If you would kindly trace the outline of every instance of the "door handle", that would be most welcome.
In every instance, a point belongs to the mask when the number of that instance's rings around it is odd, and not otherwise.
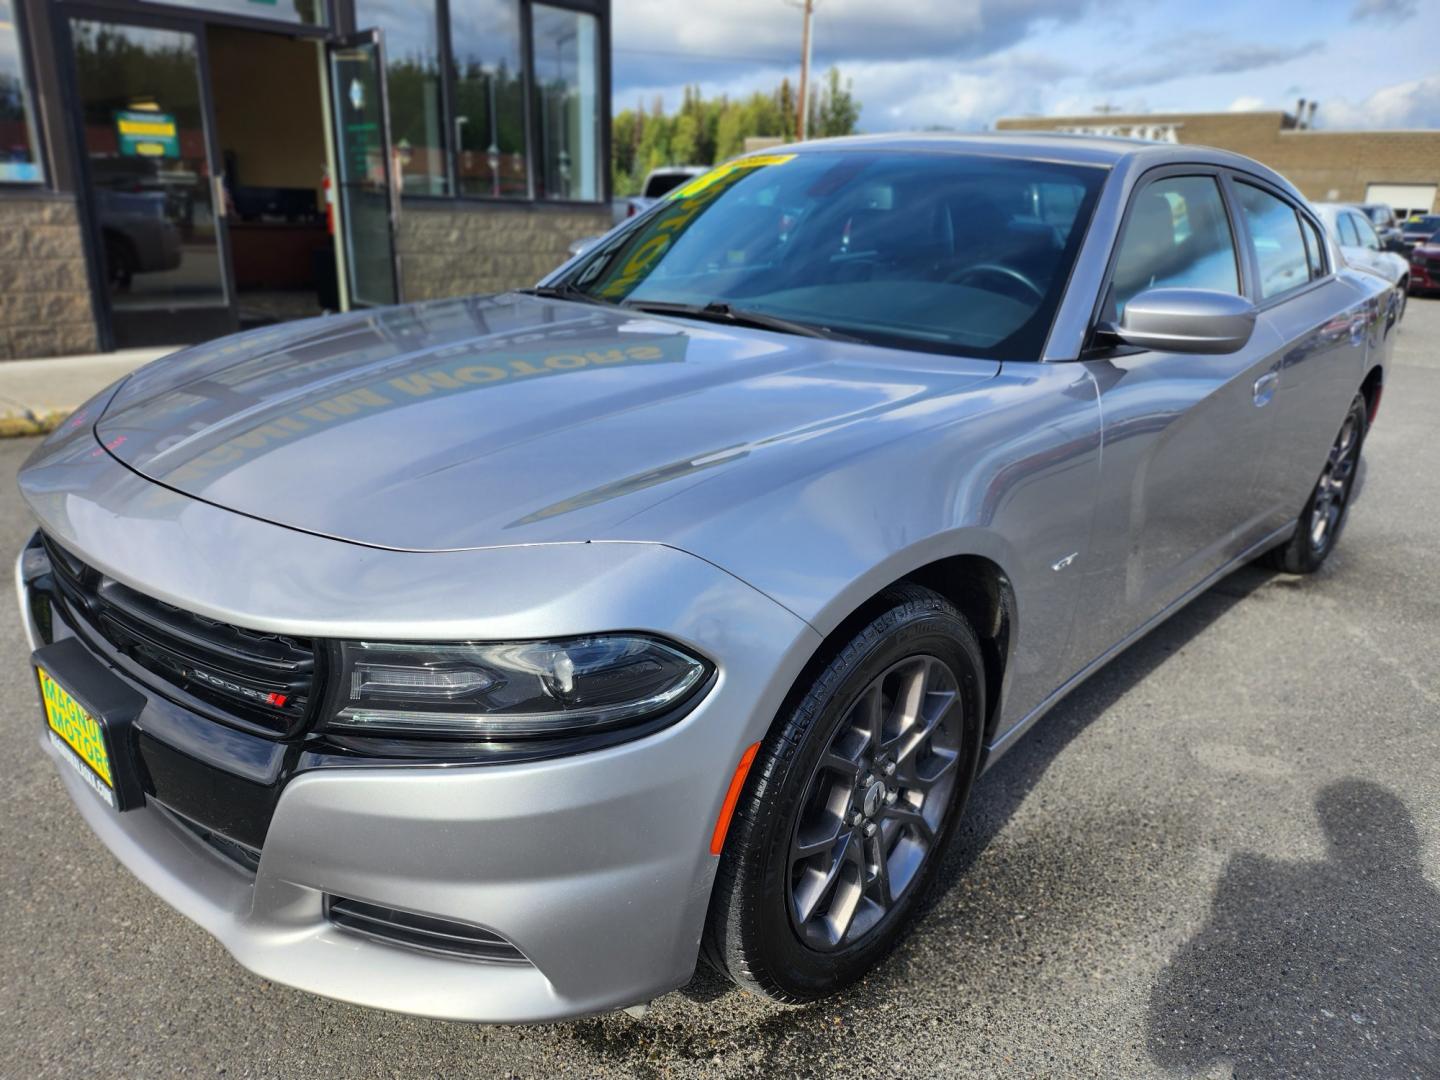
[[[1254,402],[1257,407],[1263,407],[1269,404],[1273,397],[1279,381],[1279,372],[1271,370],[1255,380],[1253,387],[1253,394]]]

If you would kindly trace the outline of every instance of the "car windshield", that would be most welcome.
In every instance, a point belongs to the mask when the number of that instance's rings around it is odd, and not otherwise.
[[[672,192],[660,206],[580,261],[559,285],[571,295],[630,306],[681,305],[699,313],[781,319],[793,331],[814,330],[875,343],[1004,359],[1038,359],[1106,172],[1104,168],[950,153],[833,150],[754,156],[724,165]]]
[[[1427,234],[1433,233],[1440,229],[1440,215],[1431,215],[1417,219],[1413,219],[1404,225],[1404,232]]]

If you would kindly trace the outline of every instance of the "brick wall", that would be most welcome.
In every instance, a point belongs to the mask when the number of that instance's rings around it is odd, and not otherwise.
[[[1295,130],[1292,118],[1282,112],[1117,115],[1113,114],[1044,118],[1005,118],[996,123],[999,130],[1053,130],[1058,128],[1145,125],[1173,125],[1180,143],[1214,146],[1251,157],[1287,177],[1308,199],[1350,202],[1365,201],[1368,183],[1440,184],[1440,131],[1353,131]]]
[[[98,343],[77,209],[73,199],[53,196],[7,196],[0,200],[0,360],[95,352]]]
[[[409,301],[478,293],[493,293],[531,285],[566,259],[568,246],[575,240],[605,232],[612,224],[609,205],[579,208],[485,203],[425,205],[407,201],[402,208],[396,239],[400,262],[402,300]]]

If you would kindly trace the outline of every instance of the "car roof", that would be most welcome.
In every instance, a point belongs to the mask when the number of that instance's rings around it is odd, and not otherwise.
[[[1041,131],[1008,130],[1003,132],[966,134],[943,132],[899,133],[849,136],[809,141],[766,149],[763,154],[820,152],[828,150],[865,150],[883,152],[924,152],[1018,158],[1094,166],[1139,173],[1165,164],[1207,164],[1243,170],[1277,185],[1303,202],[1303,195],[1279,173],[1244,155],[1204,145],[1167,143],[1117,136]]]

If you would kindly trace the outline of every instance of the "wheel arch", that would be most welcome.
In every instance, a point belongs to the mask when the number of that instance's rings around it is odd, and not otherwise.
[[[974,552],[963,552],[920,561],[903,572],[886,577],[883,584],[869,587],[859,600],[848,600],[838,613],[833,607],[819,629],[825,638],[795,680],[782,715],[823,666],[883,607],[885,594],[897,585],[912,584],[931,589],[953,604],[967,619],[980,642],[986,686],[982,747],[992,740],[998,721],[1005,675],[1014,648],[1018,627],[1018,615],[1014,587],[1008,574],[995,558]]]
[[[1366,375],[1359,390],[1365,398],[1367,407],[1367,421],[1373,423],[1379,406],[1384,380],[1384,371],[1382,365],[1374,364]]]

